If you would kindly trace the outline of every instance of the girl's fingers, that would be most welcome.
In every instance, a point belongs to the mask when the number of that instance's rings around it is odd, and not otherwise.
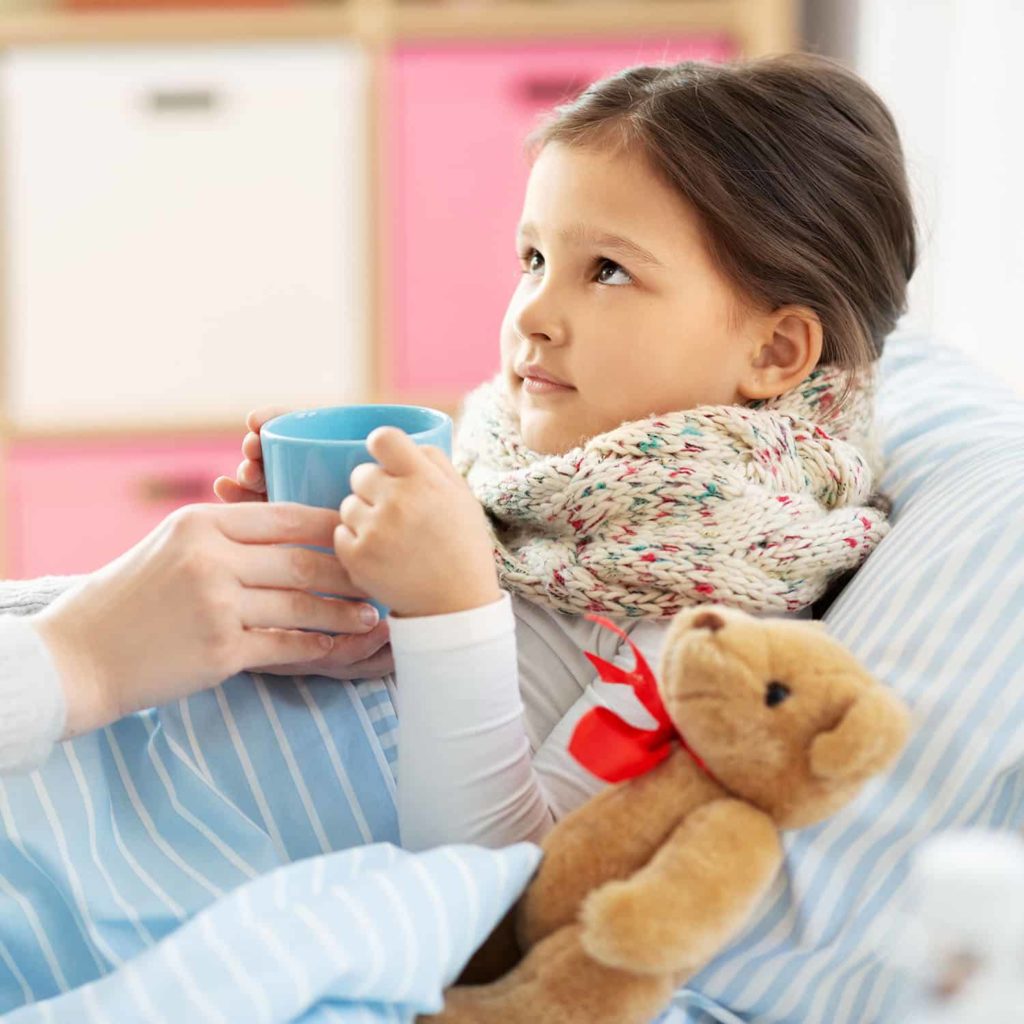
[[[237,609],[242,625],[247,629],[264,629],[269,628],[322,630],[334,633],[365,634],[377,625],[376,610],[360,602],[321,597],[301,591],[287,591],[259,588],[242,588],[239,594]],[[361,617],[367,608],[374,617],[371,622]]]
[[[367,449],[381,467],[388,473],[395,476],[403,476],[413,474],[422,464],[422,456],[417,446],[406,433],[395,427],[378,427],[369,434],[366,441]]]
[[[250,431],[244,437],[241,448],[242,453],[247,459],[255,461],[262,459],[262,446],[260,438],[258,434]]]
[[[340,518],[354,534],[360,531],[361,525],[365,523],[367,514],[371,508],[362,498],[355,494],[349,494],[341,503],[339,509]]]
[[[266,491],[265,479],[262,464],[246,459],[240,463],[236,472],[236,479],[242,486],[261,493]]]
[[[280,406],[265,406],[249,412],[246,418],[246,425],[249,431],[257,434],[264,423],[275,417],[293,411],[289,408]]]
[[[437,465],[444,471],[449,474],[453,472],[457,476],[461,477],[455,469],[448,455],[442,449],[432,445],[424,445],[419,447],[420,452],[432,462]]]
[[[386,475],[378,465],[368,462],[357,465],[350,474],[349,482],[352,492],[369,505],[377,503],[383,495],[387,482]]]
[[[336,556],[343,564],[348,564],[355,540],[355,535],[353,531],[343,523],[337,526],[333,534],[333,545]]]
[[[253,491],[248,488],[240,486],[236,481],[223,475],[215,480],[213,486],[214,494],[223,502],[230,504],[241,502],[266,502],[266,494]]]
[[[245,587],[292,589],[361,598],[369,596],[354,585],[347,571],[333,553],[316,551],[301,547],[277,547],[270,545],[249,545],[235,549],[232,554],[235,577]]]

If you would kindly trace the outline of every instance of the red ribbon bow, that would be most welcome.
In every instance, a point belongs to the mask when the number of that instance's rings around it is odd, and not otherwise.
[[[585,714],[576,726],[568,747],[570,754],[592,773],[609,782],[620,782],[650,770],[670,755],[675,741],[679,742],[703,771],[713,778],[706,765],[687,743],[670,719],[658,692],[655,676],[640,651],[625,632],[606,619],[595,615],[586,615],[587,619],[613,631],[628,643],[634,654],[636,665],[630,673],[589,652],[583,652],[597,670],[600,678],[606,682],[630,684],[640,701],[658,723],[654,729],[645,729],[631,725],[606,707],[595,708]]]

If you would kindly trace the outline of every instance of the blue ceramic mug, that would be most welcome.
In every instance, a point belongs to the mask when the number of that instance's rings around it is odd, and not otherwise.
[[[321,408],[294,412],[273,418],[262,426],[260,434],[268,500],[294,502],[337,510],[345,497],[351,493],[350,476],[357,464],[374,461],[366,446],[366,438],[376,427],[393,426],[405,431],[416,444],[437,446],[451,458],[452,420],[447,414],[430,408],[410,405],[368,404]],[[389,610],[376,601],[370,601],[384,618]]]

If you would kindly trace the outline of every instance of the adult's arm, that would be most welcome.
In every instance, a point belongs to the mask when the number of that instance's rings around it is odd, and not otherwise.
[[[258,506],[193,505],[171,514],[151,533],[117,560],[84,577],[8,583],[3,596],[8,614],[0,614],[0,772],[31,768],[43,761],[56,740],[97,728],[132,712],[187,696],[250,667],[270,672],[281,666],[311,665],[332,651],[334,641],[324,633],[349,634],[355,628],[366,634],[367,627],[358,625],[358,603],[317,597],[321,592],[363,597],[334,556],[311,549],[328,545],[338,518],[333,511],[284,503]]]

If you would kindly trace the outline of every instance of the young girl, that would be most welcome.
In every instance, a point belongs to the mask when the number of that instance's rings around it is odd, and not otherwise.
[[[403,842],[414,849],[452,840],[497,844],[536,838],[601,785],[571,761],[565,747],[577,719],[598,701],[618,703],[623,716],[647,724],[627,688],[597,684],[584,650],[633,666],[615,638],[583,618],[588,611],[619,618],[655,667],[666,623],[682,606],[717,601],[765,614],[805,614],[838,574],[856,569],[888,531],[884,512],[870,500],[878,466],[871,439],[875,360],[902,310],[915,261],[914,224],[899,139],[885,105],[859,78],[824,58],[800,55],[735,64],[632,68],[593,85],[540,129],[516,242],[523,273],[501,327],[501,374],[469,395],[460,416],[454,467],[436,450],[419,448],[398,431],[381,429],[369,441],[378,464],[358,467],[335,534],[336,553],[355,585],[389,605],[400,720],[398,809]],[[217,481],[223,500],[253,497],[263,490],[257,437],[250,436],[237,481]]]

